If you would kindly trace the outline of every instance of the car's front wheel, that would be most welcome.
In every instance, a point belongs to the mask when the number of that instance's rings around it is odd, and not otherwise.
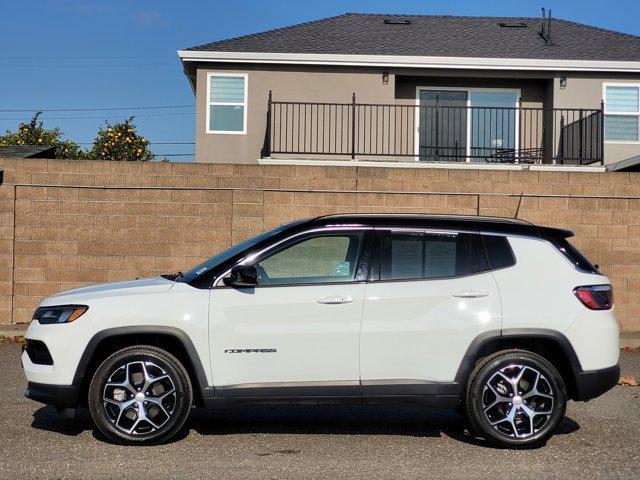
[[[178,432],[187,419],[192,402],[193,394],[189,376],[183,365],[171,354],[161,349],[150,346],[136,346],[123,349],[109,356],[95,371],[89,389],[88,402],[91,415],[99,430],[112,441],[141,444],[158,444],[166,441]]]
[[[465,407],[469,421],[474,429],[489,441],[500,446],[515,448],[533,447],[542,443],[552,436],[564,416],[566,408],[566,390],[562,378],[554,366],[541,356],[525,351],[506,351],[492,355],[479,364],[470,375],[467,387]]]

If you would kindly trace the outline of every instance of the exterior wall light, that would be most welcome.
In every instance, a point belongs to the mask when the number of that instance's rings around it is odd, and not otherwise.
[[[559,86],[560,84],[560,89],[564,90],[566,88],[567,84],[567,78],[565,77],[561,77],[560,79]]]
[[[389,81],[389,73],[387,72],[382,72],[382,84],[384,85],[388,85]]]

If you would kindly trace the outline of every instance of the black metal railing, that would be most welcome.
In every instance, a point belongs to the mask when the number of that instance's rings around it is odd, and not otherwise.
[[[446,105],[437,101],[423,105],[358,103],[354,93],[351,103],[331,103],[274,101],[269,93],[267,127],[262,155],[266,158],[276,154],[307,155],[311,157],[371,158],[404,157],[425,161],[467,162],[588,164],[603,161],[604,143],[604,104],[598,109],[510,107],[478,107],[462,105]]]

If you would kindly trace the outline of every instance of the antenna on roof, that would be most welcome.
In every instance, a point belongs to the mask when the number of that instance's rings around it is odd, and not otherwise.
[[[544,40],[546,44],[551,45],[551,16],[552,12],[550,8],[547,18],[546,13],[544,6],[542,9],[542,19],[540,35]]]

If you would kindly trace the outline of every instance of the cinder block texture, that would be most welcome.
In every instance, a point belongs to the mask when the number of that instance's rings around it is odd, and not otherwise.
[[[564,227],[575,231],[574,243],[612,279],[616,292],[616,313],[623,331],[640,331],[640,173],[590,173],[343,167],[322,167],[149,163],[86,161],[0,159],[5,184],[0,187],[0,324],[28,322],[39,301],[49,294],[83,285],[173,272],[191,267],[235,243],[273,227],[295,219],[333,213],[360,212],[433,213],[515,216],[543,225]]]

